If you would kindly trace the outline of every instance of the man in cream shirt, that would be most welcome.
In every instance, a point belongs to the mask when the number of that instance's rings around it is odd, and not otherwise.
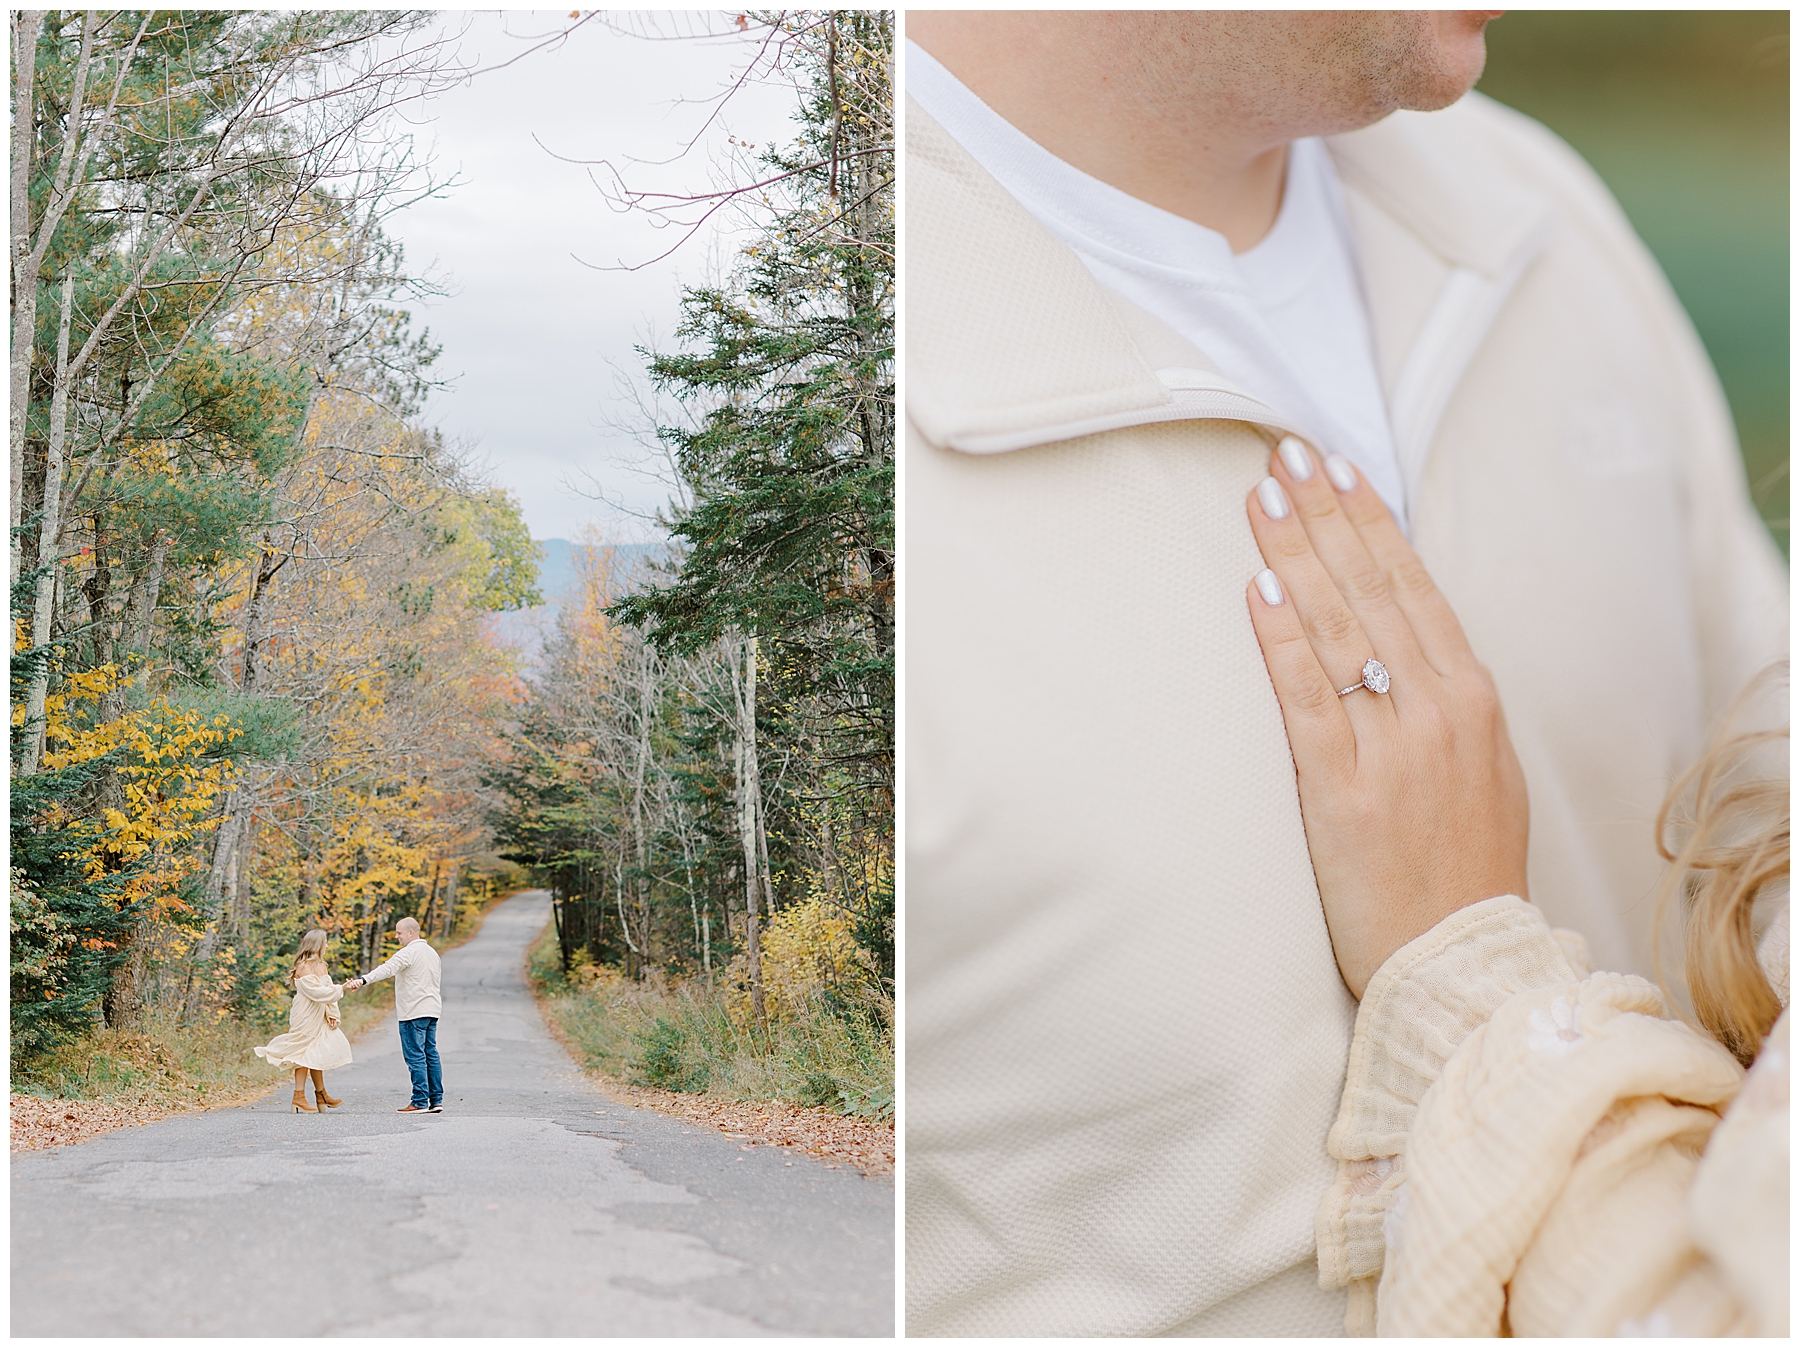
[[[1341,1334],[1345,1293],[1319,1282],[1313,1222],[1335,1169],[1326,1152],[1357,1006],[1341,982],[1317,901],[1281,718],[1249,622],[1244,591],[1261,566],[1244,507],[1286,436],[1314,447],[1297,465],[1370,480],[1402,521],[1498,683],[1532,794],[1531,897],[1558,923],[1584,932],[1601,967],[1648,972],[1656,807],[1742,685],[1785,648],[1782,563],[1749,505],[1728,413],[1702,349],[1660,274],[1593,173],[1544,129],[1473,94],[1489,13],[912,13],[906,59],[907,1331],[927,1335]]]
[[[394,928],[401,948],[389,959],[366,974],[350,980],[345,987],[351,990],[374,981],[395,978],[396,1010],[401,1045],[411,1080],[411,1100],[396,1112],[442,1112],[443,1092],[440,1063],[436,1043],[436,1030],[441,1011],[441,961],[437,952],[421,937],[417,919],[404,916]]]

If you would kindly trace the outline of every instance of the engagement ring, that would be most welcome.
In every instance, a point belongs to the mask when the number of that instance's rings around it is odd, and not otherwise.
[[[1361,681],[1339,691],[1337,695],[1342,697],[1361,689],[1366,688],[1374,694],[1387,694],[1390,687],[1390,677],[1388,671],[1378,660],[1370,658],[1363,667]]]

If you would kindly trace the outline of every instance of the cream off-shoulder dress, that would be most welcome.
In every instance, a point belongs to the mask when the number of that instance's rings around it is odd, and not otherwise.
[[[1579,936],[1551,928],[1537,908],[1509,895],[1464,908],[1392,956],[1371,981],[1361,1002],[1342,1107],[1328,1145],[1340,1171],[1317,1217],[1319,1265],[1323,1284],[1349,1289],[1348,1332],[1400,1336],[1786,1336],[1789,1325],[1789,1185],[1788,1014],[1784,1011],[1748,1074],[1716,1041],[1675,1018],[1658,989],[1642,978],[1592,971]],[[1762,963],[1783,1003],[1789,986],[1785,913],[1763,941]]]
[[[278,1069],[302,1068],[324,1070],[346,1066],[353,1060],[349,1042],[337,1024],[336,1004],[344,994],[344,987],[333,983],[328,974],[301,975],[295,981],[295,994],[290,1013],[290,1031],[251,1051]]]

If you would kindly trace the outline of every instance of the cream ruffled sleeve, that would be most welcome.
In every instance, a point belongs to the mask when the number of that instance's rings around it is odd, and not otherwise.
[[[344,987],[333,982],[328,974],[317,975],[303,975],[295,980],[294,985],[297,994],[315,1002],[330,1004],[338,1002],[344,996]]]
[[[1767,1279],[1742,1267],[1709,1236],[1701,1215],[1707,1186],[1695,1178],[1727,1150],[1707,1145],[1744,1075],[1734,1059],[1710,1039],[1669,1018],[1660,992],[1639,977],[1589,973],[1579,937],[1552,931],[1537,908],[1508,895],[1461,910],[1395,954],[1373,978],[1360,1006],[1340,1114],[1327,1143],[1339,1170],[1316,1219],[1321,1282],[1349,1288],[1348,1331],[1389,1335],[1712,1334],[1770,1324],[1744,1284]],[[1775,1225],[1762,1192],[1720,1172],[1716,1209],[1736,1215],[1724,1228],[1743,1229],[1746,1208],[1759,1209],[1752,1226]],[[1780,1330],[1786,1328],[1786,1135],[1782,1135],[1779,1196]],[[1785,1128],[1785,1063],[1780,1111]]]

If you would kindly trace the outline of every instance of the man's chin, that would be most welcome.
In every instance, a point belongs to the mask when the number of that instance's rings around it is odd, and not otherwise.
[[[1427,112],[1441,111],[1453,105],[1466,95],[1474,87],[1476,80],[1447,84],[1441,89],[1402,104],[1404,110]]]
[[[1452,106],[1476,86],[1485,65],[1485,41],[1478,32],[1473,39],[1474,49],[1465,60],[1441,68],[1430,77],[1422,78],[1405,91],[1392,110],[1435,112]]]

